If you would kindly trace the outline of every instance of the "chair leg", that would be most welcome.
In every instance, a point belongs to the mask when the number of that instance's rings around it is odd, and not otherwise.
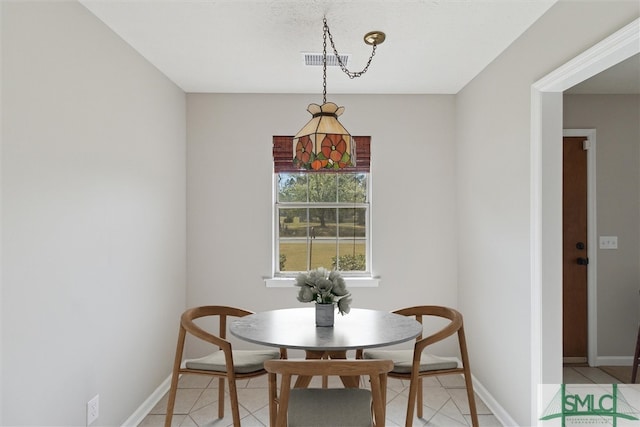
[[[465,366],[465,372],[464,374],[468,400],[472,422],[472,427],[479,427],[479,424],[474,392],[473,388],[472,383],[471,375],[466,365]]]
[[[240,421],[239,410],[239,406],[235,376],[230,376],[226,378],[228,378],[229,386],[229,390],[231,405],[233,423],[234,427],[241,427]]]
[[[179,378],[179,371],[175,370],[172,377],[171,385],[168,398],[165,421],[165,427],[170,427],[171,425],[172,419],[175,403],[177,390],[177,386]]]
[[[636,345],[633,363],[631,378],[631,383],[635,385],[640,355],[640,328],[639,326],[637,336]]]
[[[269,413],[270,427],[275,427],[276,425],[278,404],[277,399],[278,399],[277,392],[277,377],[275,373],[268,373],[268,385],[269,407]]]
[[[458,332],[459,345],[462,359],[465,382],[472,423],[472,427],[479,427],[479,424],[474,392],[473,388],[466,342],[463,325],[461,326]]]
[[[410,383],[409,394],[408,398],[406,419],[405,423],[405,427],[413,427],[413,420],[414,410],[416,406],[417,402],[418,380],[411,380]]]
[[[220,419],[224,417],[224,402],[225,398],[224,394],[225,386],[225,378],[220,377],[218,380],[218,418],[221,418]]]
[[[382,378],[380,379],[381,385],[380,389],[381,393],[381,398],[383,405],[383,415],[386,420],[387,393],[388,382],[388,378],[387,374],[379,376]]]
[[[423,381],[422,377],[419,377],[418,379],[417,400],[416,404],[417,408],[417,414],[418,418],[423,418]]]
[[[174,362],[171,385],[169,394],[165,419],[165,427],[170,427],[171,425],[177,391],[177,388],[180,375],[180,368],[182,360],[183,350],[186,337],[186,330],[180,327]]]

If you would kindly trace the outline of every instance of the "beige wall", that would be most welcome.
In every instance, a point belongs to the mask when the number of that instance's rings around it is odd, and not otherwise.
[[[472,358],[479,380],[520,426],[536,424],[537,373],[542,367],[543,379],[557,383],[561,383],[561,341],[551,340],[548,348],[532,348],[532,331],[541,326],[533,323],[532,298],[536,297],[532,269],[534,264],[532,212],[541,206],[530,206],[533,199],[531,135],[531,86],[535,82],[636,18],[640,13],[638,2],[591,2],[559,1],[502,54],[458,94],[456,102],[458,206],[459,212],[459,305],[465,315],[471,347],[476,349]],[[561,326],[561,309],[556,306],[544,306],[541,316],[552,325],[542,333],[557,336],[556,332]],[[541,366],[535,363],[534,353],[556,354],[555,366]],[[547,283],[543,280],[544,292],[561,296],[556,278]],[[548,223],[542,223],[543,239],[550,229]],[[547,179],[548,173],[543,164],[542,179]],[[552,375],[545,377],[544,373],[552,370]],[[561,127],[561,117],[556,121]]]
[[[308,121],[307,104],[319,101],[320,95],[225,95],[189,94],[187,98],[188,114],[188,305],[225,303],[255,310],[299,306],[294,288],[266,288],[263,279],[271,274],[272,232],[272,135],[293,135]],[[372,135],[372,237],[374,274],[382,277],[379,288],[352,288],[354,306],[389,310],[420,303],[457,305],[455,176],[454,113],[454,97],[445,95],[405,96],[330,96],[329,100],[345,106],[341,121],[353,135]]]
[[[185,262],[185,94],[76,2],[1,2],[2,74],[2,224],[2,365],[3,411],[0,425],[86,426],[86,402],[99,393],[100,413],[96,426],[120,426],[168,375],[175,346],[178,316],[185,306],[186,283]]]
[[[640,133],[640,95],[564,95],[564,127],[578,129],[596,129],[596,142],[597,236],[618,236],[618,250],[597,250],[597,352],[600,363],[610,364],[618,360],[631,363],[637,331],[640,298],[638,294],[640,287]],[[599,242],[590,242],[595,246]]]

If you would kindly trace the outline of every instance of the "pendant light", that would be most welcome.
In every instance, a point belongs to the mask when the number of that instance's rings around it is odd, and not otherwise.
[[[325,17],[323,22],[323,105],[313,103],[308,106],[307,110],[313,117],[293,138],[293,163],[297,168],[311,170],[327,170],[340,169],[355,166],[356,162],[355,153],[355,143],[351,135],[339,121],[338,117],[344,112],[344,107],[326,101],[326,69],[327,65],[326,50],[327,35],[342,71],[351,78],[359,77],[367,71],[375,53],[377,45],[382,43],[386,37],[384,33],[379,31],[368,32],[364,37],[365,43],[372,46],[372,52],[364,69],[358,72],[351,72],[347,69],[338,53]]]

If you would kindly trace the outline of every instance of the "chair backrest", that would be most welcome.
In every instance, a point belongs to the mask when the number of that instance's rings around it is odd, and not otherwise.
[[[442,340],[457,333],[464,338],[463,325],[463,318],[461,313],[454,309],[442,306],[434,306],[427,305],[423,306],[416,306],[395,310],[394,313],[402,315],[415,317],[418,322],[423,323],[425,317],[432,316],[444,318],[451,320],[446,325],[434,333],[428,336],[423,338],[422,334],[416,338],[416,351],[420,351],[429,345]]]
[[[372,412],[376,427],[384,427],[385,417],[385,402],[387,374],[393,367],[393,362],[389,360],[357,360],[353,359],[345,360],[328,359],[314,360],[267,360],[264,365],[269,375],[269,383],[270,405],[277,405],[276,426],[281,427],[287,426],[287,416],[291,416],[297,409],[289,404],[295,404],[291,398],[292,393],[299,393],[310,392],[317,412],[322,416],[324,422],[331,426],[341,425],[340,419],[331,417],[347,417],[351,418],[358,416],[350,411],[332,412],[331,407],[323,407],[317,399],[323,395],[327,396],[333,393],[346,404],[348,409],[355,409],[355,405],[350,407],[348,399],[356,397],[355,393],[350,397],[344,390],[351,390],[357,392],[365,392],[360,389],[292,389],[292,375],[317,376],[368,376],[370,383],[370,402],[368,406],[368,415],[370,421]],[[277,374],[281,374],[281,384],[279,396],[277,394]],[[308,414],[309,410],[303,409]],[[299,417],[305,417],[304,413]]]
[[[226,349],[230,344],[226,341],[227,325],[227,321],[228,317],[241,317],[252,314],[253,312],[238,308],[226,306],[201,306],[188,309],[181,315],[181,327],[186,332],[211,343],[216,345],[222,349]],[[209,316],[218,316],[219,330],[218,335],[214,335],[196,324],[194,320]]]
[[[422,377],[432,375],[457,374],[463,374],[471,416],[472,424],[475,427],[479,426],[471,375],[462,314],[456,310],[448,307],[427,305],[410,307],[397,310],[393,312],[402,315],[415,317],[418,322],[423,323],[426,317],[433,316],[447,319],[450,321],[438,330],[425,337],[421,335],[417,337],[414,346],[411,373],[392,373],[391,375],[398,378],[405,378],[410,375],[410,386],[406,420],[407,425],[410,425],[416,406],[418,417],[422,418]],[[457,335],[462,365],[461,367],[436,369],[422,369],[422,358],[423,352],[427,346],[451,336]]]

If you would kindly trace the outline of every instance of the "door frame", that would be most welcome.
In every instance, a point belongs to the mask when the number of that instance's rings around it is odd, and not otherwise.
[[[597,366],[597,251],[598,247],[597,226],[596,171],[596,129],[563,129],[563,137],[586,137],[589,147],[587,150],[587,256],[589,260],[587,267],[587,362],[590,366]]]
[[[640,17],[532,84],[531,88],[530,165],[530,221],[531,321],[530,327],[531,341],[531,369],[530,373],[531,389],[531,425],[537,425],[538,393],[540,384],[562,384],[562,333],[558,326],[562,321],[562,310],[559,299],[562,289],[562,267],[561,263],[562,249],[562,198],[560,184],[562,169],[562,153],[558,141],[562,139],[562,92],[579,83],[640,52]]]

